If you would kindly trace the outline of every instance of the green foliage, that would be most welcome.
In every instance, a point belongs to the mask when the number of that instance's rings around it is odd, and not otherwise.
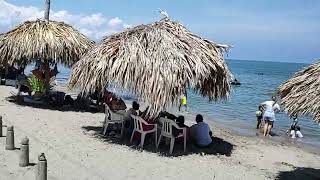
[[[40,92],[42,93],[46,91],[45,84],[45,82],[44,81],[37,78],[35,77],[37,76],[32,75],[31,78],[28,79],[30,85],[33,92]]]

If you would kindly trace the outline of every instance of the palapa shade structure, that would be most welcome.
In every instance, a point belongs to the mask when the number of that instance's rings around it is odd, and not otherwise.
[[[150,114],[154,115],[172,105],[176,100],[183,88],[191,87],[202,95],[207,97],[211,100],[218,100],[226,97],[230,90],[230,73],[223,57],[223,48],[218,45],[193,34],[180,24],[167,18],[157,22],[146,25],[142,25],[131,28],[104,38],[101,43],[97,45],[91,50],[78,62],[73,67],[69,85],[71,88],[78,87],[85,94],[91,93],[98,89],[104,91],[106,84],[111,83],[116,86],[129,90],[137,95],[150,106]]]
[[[298,72],[290,79],[283,84],[278,88],[278,93],[281,98],[281,102],[283,106],[285,111],[291,116],[300,115],[309,115],[313,116],[314,120],[319,123],[320,121],[320,62],[316,62],[318,63],[313,64]]]
[[[0,63],[7,63],[11,65],[24,63],[29,64],[36,58],[47,60],[51,63],[59,63],[71,66],[80,59],[80,57],[92,47],[93,43],[89,39],[69,25],[62,22],[51,21],[47,22],[43,20],[38,20],[34,21],[27,21],[21,24],[10,31],[1,35],[0,36]]]
[[[18,64],[18,65],[31,63],[36,59],[40,59],[44,61],[45,65],[46,85],[48,90],[49,84],[49,64],[61,63],[62,64],[71,66],[80,59],[82,55],[88,51],[93,46],[93,42],[71,26],[61,22],[51,21],[49,20],[50,4],[50,0],[45,0],[46,9],[44,15],[45,20],[27,21],[23,23],[6,33],[0,35],[0,64],[10,64],[8,65]]]

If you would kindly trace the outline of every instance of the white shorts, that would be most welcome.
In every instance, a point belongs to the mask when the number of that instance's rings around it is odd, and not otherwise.
[[[275,114],[271,112],[265,112],[263,116],[263,119],[266,120],[271,121],[275,121]]]

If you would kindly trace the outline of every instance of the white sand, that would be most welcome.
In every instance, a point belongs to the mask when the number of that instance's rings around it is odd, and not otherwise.
[[[100,127],[105,115],[101,113],[86,113],[69,111],[65,112],[53,110],[48,110],[16,105],[5,100],[10,95],[9,91],[14,91],[15,88],[0,86],[0,113],[3,117],[4,125],[14,125],[15,131],[15,146],[19,148],[22,137],[28,136],[30,140],[30,163],[36,163],[38,154],[44,152],[48,160],[48,179],[74,179],[78,180],[87,179],[198,179],[274,179],[279,171],[293,171],[293,166],[302,167],[320,168],[320,156],[295,147],[282,145],[264,138],[252,137],[242,137],[231,134],[229,130],[218,128],[213,123],[214,135],[223,139],[235,145],[231,156],[219,155],[206,155],[192,154],[184,156],[172,157],[162,156],[158,153],[136,150],[131,147],[108,142],[95,136],[96,130],[88,131],[81,127]],[[0,140],[0,180],[35,179],[35,165],[24,168],[18,166],[19,150],[11,151],[5,150],[5,139],[3,136]],[[195,118],[189,114],[186,119]],[[6,128],[2,128],[5,133]]]

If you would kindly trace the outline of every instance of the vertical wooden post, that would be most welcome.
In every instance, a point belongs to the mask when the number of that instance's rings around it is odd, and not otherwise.
[[[37,169],[36,176],[36,180],[47,180],[47,161],[45,156],[44,153],[40,153],[42,154],[38,157]]]
[[[6,144],[5,149],[8,150],[14,150],[15,146],[14,148],[14,130],[13,126],[8,126],[7,129],[6,140]]]
[[[25,167],[29,165],[29,140],[26,136],[21,142],[20,151],[19,166],[21,167]]]
[[[4,136],[3,135],[2,130],[2,116],[0,114],[0,137]],[[0,79],[0,81],[1,81],[1,80]]]
[[[50,74],[49,76],[50,68],[48,59],[44,59],[45,80],[46,93],[47,92],[49,92],[50,86]],[[50,0],[45,0],[45,7],[44,18],[46,22],[49,22],[50,8]]]
[[[44,19],[47,21],[49,21],[50,7],[50,0],[45,0],[45,4]]]

